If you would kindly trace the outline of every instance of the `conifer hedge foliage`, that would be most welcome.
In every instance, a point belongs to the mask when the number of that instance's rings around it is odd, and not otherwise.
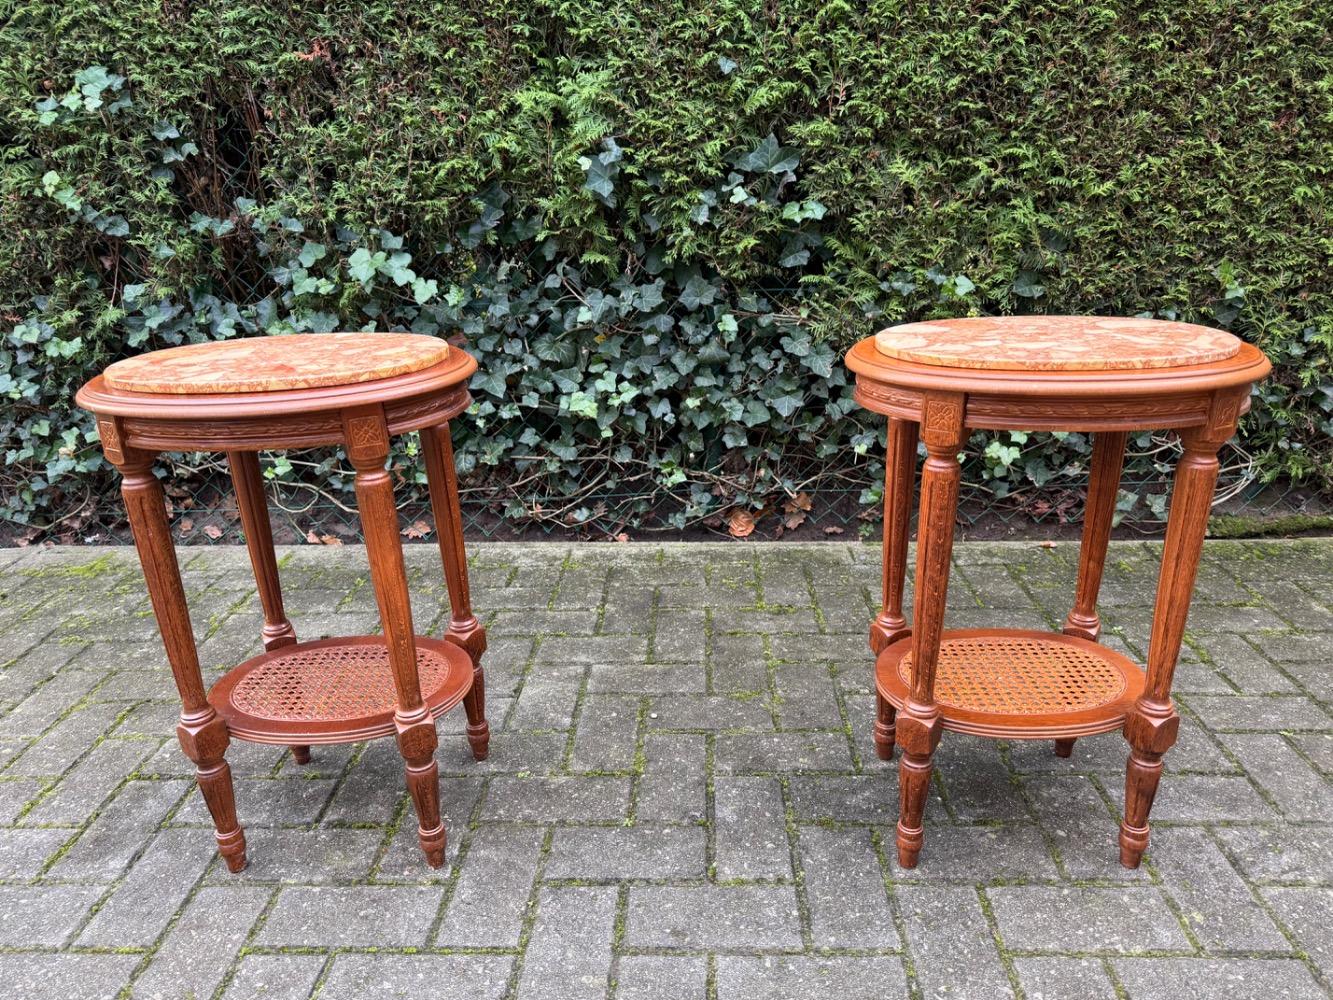
[[[724,508],[759,508],[813,467],[832,473],[879,449],[880,424],[855,412],[838,356],[853,340],[893,321],[969,314],[1047,312],[1160,315],[1225,326],[1266,349],[1278,365],[1243,439],[1263,473],[1333,483],[1333,6],[1323,0],[963,3],[719,0],[708,2],[186,2],[182,0],[0,0],[0,383],[5,518],[42,523],[114,486],[71,395],[87,376],[124,354],[204,339],[335,329],[405,329],[464,338],[482,361],[460,458],[474,485],[492,483],[518,516],[525,497],[576,495],[588,485],[643,497],[642,514],[670,493],[676,525]],[[1075,467],[1088,450],[1082,437],[999,436],[982,447],[971,471],[1001,490]]]

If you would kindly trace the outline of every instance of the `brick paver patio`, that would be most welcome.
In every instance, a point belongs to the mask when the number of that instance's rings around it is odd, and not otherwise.
[[[231,877],[214,855],[211,827],[172,733],[177,706],[133,553],[123,549],[0,550],[0,992],[12,997],[529,998],[989,998],[1327,997],[1333,972],[1333,540],[1208,544],[1176,689],[1185,720],[1154,810],[1154,842],[1141,872],[1120,869],[1115,838],[1126,744],[1117,734],[1079,741],[1070,760],[1056,759],[1049,744],[1000,744],[947,734],[939,752],[921,867],[906,873],[892,863],[897,767],[874,758],[867,626],[878,591],[877,545],[473,545],[474,602],[487,624],[492,758],[472,763],[456,712],[443,721],[439,757],[450,841],[447,868],[433,873],[422,861],[393,743],[318,749],[305,769],[279,749],[232,744],[240,816],[249,836],[251,867]],[[957,547],[949,626],[1056,627],[1072,596],[1076,547],[970,543]],[[287,608],[302,638],[370,631],[377,621],[362,550],[308,547],[281,552]],[[202,659],[212,674],[258,651],[258,605],[243,549],[182,550]],[[1154,546],[1115,544],[1102,593],[1108,641],[1142,661],[1155,579]],[[434,547],[407,550],[419,630],[442,631],[445,604]]]

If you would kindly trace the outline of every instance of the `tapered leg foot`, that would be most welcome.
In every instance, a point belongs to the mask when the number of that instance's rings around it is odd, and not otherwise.
[[[900,766],[900,818],[898,823],[896,840],[898,851],[899,866],[905,869],[915,868],[923,845],[924,835],[922,820],[933,766],[931,754],[920,755],[904,751]]]
[[[1058,739],[1054,741],[1054,752],[1057,757],[1066,758],[1070,758],[1076,739],[1074,738]]]
[[[490,733],[485,713],[485,691],[484,672],[480,665],[474,667],[473,684],[464,701],[464,705],[468,721],[466,732],[468,741],[475,760],[484,761],[488,758]]]
[[[1119,842],[1121,865],[1131,869],[1139,867],[1144,852],[1148,846],[1150,833],[1148,819],[1162,771],[1162,754],[1133,749],[1128,759],[1126,777],[1125,812],[1120,828]]]
[[[237,873],[246,867],[246,839],[236,817],[235,804],[231,772],[228,764],[220,759],[215,765],[197,767],[196,776],[201,792],[215,825],[215,837],[219,851],[231,873]]]
[[[891,760],[894,754],[896,735],[896,709],[890,702],[877,692],[877,716],[874,727],[873,736],[877,758],[886,761]]]
[[[397,720],[399,749],[406,763],[406,784],[417,814],[419,841],[428,863],[434,868],[443,866],[446,837],[440,814],[438,770],[434,755],[438,740],[434,723],[423,708],[407,719],[401,717]]]
[[[306,745],[294,745],[290,747],[293,758],[298,765],[304,765],[309,763],[311,759],[311,754],[310,747]]]

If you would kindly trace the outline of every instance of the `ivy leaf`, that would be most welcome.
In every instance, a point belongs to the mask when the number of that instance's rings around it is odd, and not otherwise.
[[[793,148],[780,146],[775,136],[771,132],[755,149],[736,160],[736,166],[740,169],[758,173],[780,174],[795,169],[799,162],[799,153]]]
[[[363,283],[367,283],[373,279],[378,267],[377,256],[382,264],[384,256],[382,252],[373,256],[368,249],[362,247],[354,251],[348,261],[348,272],[355,279]]]
[[[1040,281],[1040,275],[1029,270],[1020,270],[1017,275],[1012,287],[1014,294],[1021,297],[1037,299],[1045,294],[1046,289]]]
[[[687,310],[694,311],[702,305],[710,305],[715,299],[718,290],[702,277],[695,275],[688,280],[680,297],[680,302]]]
[[[415,302],[419,305],[423,305],[436,295],[438,288],[437,282],[433,279],[425,279],[418,277],[413,282],[413,295]]]
[[[325,257],[327,253],[327,249],[323,244],[306,241],[298,257],[298,260],[302,267],[309,269],[315,263]]]

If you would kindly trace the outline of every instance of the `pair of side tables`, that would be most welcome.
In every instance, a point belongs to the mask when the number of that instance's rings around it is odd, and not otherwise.
[[[1148,817],[1166,751],[1174,744],[1180,720],[1169,697],[1218,468],[1217,454],[1248,407],[1250,387],[1271,368],[1261,352],[1220,330],[1144,319],[1029,317],[954,320],[897,326],[856,344],[847,355],[860,405],[889,417],[883,552],[883,607],[869,630],[876,661],[875,750],[886,761],[901,746],[898,863],[914,868],[923,844],[922,820],[935,750],[945,730],[1002,738],[1053,740],[1056,754],[1068,755],[1076,738],[1121,729],[1130,747],[1120,844],[1122,865],[1136,868],[1148,843]],[[122,474],[122,491],[149,594],[183,706],[177,731],[214,821],[220,853],[233,872],[245,866],[245,848],[225,753],[231,738],[288,746],[299,763],[309,760],[309,746],[395,735],[405,766],[422,849],[433,868],[443,864],[446,835],[439,808],[435,718],[462,702],[475,758],[486,757],[489,737],[484,704],[484,629],[472,611],[449,424],[471,402],[465,383],[478,366],[469,355],[434,338],[405,334],[323,334],[228,341],[174,348],[117,362],[81,389],[76,402],[95,413],[105,456]],[[1096,434],[1075,601],[1061,634],[1001,629],[945,631],[943,623],[960,477],[959,454],[971,429],[1078,430]],[[383,634],[300,643],[284,612],[257,452],[341,444],[350,459]],[[263,653],[235,667],[205,690],[161,488],[151,466],[160,451],[226,452],[264,616]],[[1146,672],[1096,641],[1100,627],[1096,606],[1128,432],[1176,428],[1182,441],[1157,592]],[[388,460],[391,436],[420,431],[452,617],[442,639],[414,631]],[[912,622],[904,616],[905,572],[919,442],[924,448]]]

